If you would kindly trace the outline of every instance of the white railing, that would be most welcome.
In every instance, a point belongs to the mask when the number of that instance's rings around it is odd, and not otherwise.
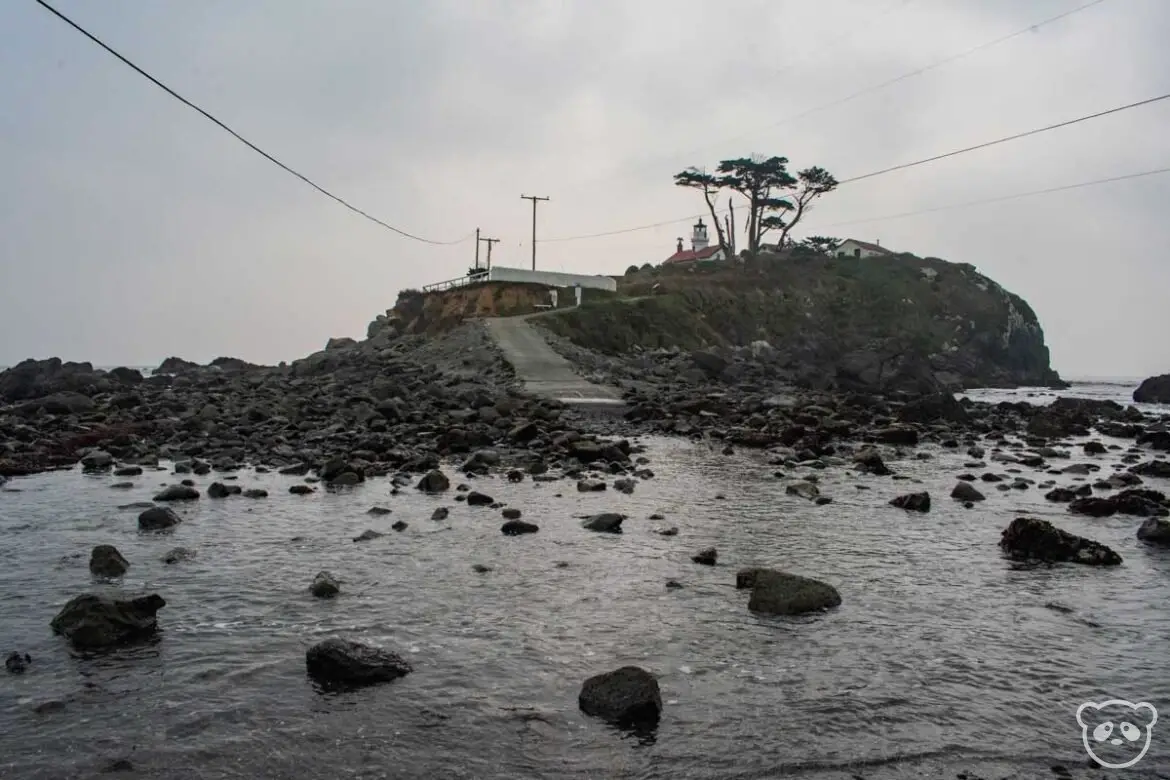
[[[476,281],[482,280],[486,280],[488,273],[486,269],[477,273],[464,276],[459,278],[426,285],[422,288],[423,292],[430,292],[448,290],[468,285]]]

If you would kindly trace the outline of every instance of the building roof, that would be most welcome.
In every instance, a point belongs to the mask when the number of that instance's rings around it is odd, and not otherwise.
[[[891,254],[890,250],[877,244],[855,239],[849,239],[843,241],[839,247],[847,243],[853,243],[866,250],[878,252],[884,254]]]
[[[707,259],[718,253],[721,248],[718,244],[699,250],[686,250],[677,252],[665,260],[664,263],[679,263],[699,261]]]

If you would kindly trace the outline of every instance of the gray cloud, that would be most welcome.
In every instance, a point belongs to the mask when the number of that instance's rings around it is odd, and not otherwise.
[[[1079,0],[950,0],[794,2],[669,0],[521,0],[486,2],[278,1],[102,5],[60,0],[61,9],[159,77],[276,155],[369,212],[412,232],[441,239],[460,238],[480,227],[502,240],[493,258],[502,264],[527,264],[531,211],[520,192],[552,196],[540,211],[540,235],[555,238],[685,217],[704,210],[693,194],[670,186],[672,172],[756,152],[787,155],[797,168],[816,163],[847,177],[1153,95],[1165,88],[1166,58],[1160,32],[1170,24],[1170,8],[1158,0],[1113,0],[882,90],[794,119],[810,110],[1075,7]],[[432,247],[410,242],[372,225],[281,172],[137,76],[44,11],[29,3],[10,10],[1,34],[0,151],[6,182],[0,207],[0,364],[50,354],[102,363],[154,363],[171,353],[203,361],[226,353],[266,363],[299,357],[333,335],[360,335],[371,316],[392,304],[397,290],[462,274],[474,246]],[[1046,328],[1056,367],[1067,375],[1134,375],[1170,370],[1170,346],[1149,336],[1170,326],[1163,290],[1170,289],[1165,253],[1170,231],[1160,212],[1170,193],[1170,175],[966,209],[839,227],[828,226],[1170,165],[1169,105],[1161,104],[847,186],[818,205],[806,228],[973,264],[1032,302]],[[540,244],[538,260],[546,268],[607,273],[667,256],[685,221],[665,227],[589,241]]]

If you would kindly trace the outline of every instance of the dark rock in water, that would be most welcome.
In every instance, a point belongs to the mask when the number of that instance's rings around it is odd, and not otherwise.
[[[408,661],[395,653],[347,639],[331,638],[312,646],[306,653],[306,664],[308,675],[319,682],[358,686],[387,682],[404,676],[414,670]]]
[[[985,496],[976,489],[970,483],[964,482],[959,482],[952,491],[951,497],[962,502],[976,502],[985,500]]]
[[[447,476],[437,469],[431,471],[421,478],[417,486],[418,490],[428,493],[433,493],[444,492],[450,488],[450,482]]]
[[[432,521],[442,521],[448,519],[450,512],[449,508],[445,507],[439,507],[434,510],[431,517]]]
[[[1133,474],[1143,477],[1162,478],[1170,479],[1170,461],[1160,460],[1154,460],[1133,466],[1128,470]]]
[[[622,533],[622,524],[626,517],[625,515],[616,513],[602,513],[589,517],[583,521],[582,527],[590,531],[613,533],[617,534]]]
[[[258,488],[244,490],[242,495],[246,498],[253,499],[258,499],[267,498],[269,494],[267,490]]]
[[[193,487],[181,484],[169,486],[165,488],[155,496],[153,500],[165,502],[178,501],[194,500],[200,497],[199,491]]]
[[[1128,489],[1108,498],[1081,498],[1072,502],[1069,507],[1070,512],[1096,517],[1107,517],[1118,514],[1142,517],[1161,517],[1170,516],[1170,509],[1167,505],[1166,496],[1159,491],[1135,489]]]
[[[921,492],[900,496],[890,501],[890,505],[902,509],[909,511],[926,512],[930,511],[931,505],[931,500],[928,492]]]
[[[906,446],[916,446],[919,442],[919,434],[917,429],[909,426],[902,425],[898,425],[879,430],[875,434],[877,440],[881,443]]]
[[[736,579],[736,589],[749,589],[754,587],[756,578],[761,572],[768,572],[772,570],[760,567],[744,568],[737,572]]]
[[[599,492],[607,490],[607,485],[603,480],[589,479],[578,480],[577,487],[578,492]]]
[[[307,474],[309,470],[309,465],[304,463],[299,463],[279,469],[278,473],[287,476],[303,476]]]
[[[401,520],[396,520],[391,526],[392,530],[398,532],[402,532],[408,528],[408,522]]]
[[[502,516],[507,520],[512,520],[519,519],[522,513],[519,509],[513,508],[506,508],[502,510]]]
[[[318,573],[310,585],[309,590],[312,595],[318,598],[331,598],[337,595],[340,591],[340,587],[336,579],[329,572],[323,571]]]
[[[950,422],[965,423],[970,419],[966,408],[950,393],[938,393],[923,397],[907,403],[899,410],[898,416],[903,422],[912,423],[929,424],[939,422]]]
[[[1138,403],[1170,404],[1170,373],[1146,378],[1133,393],[1133,400]]]
[[[226,485],[220,482],[214,482],[207,488],[207,496],[210,498],[225,498],[231,495],[238,495],[242,493],[242,488],[237,485]]]
[[[181,519],[170,507],[152,507],[143,511],[138,518],[138,528],[143,531],[155,531],[168,529],[180,523]]]
[[[586,680],[580,692],[578,702],[580,710],[587,715],[599,718],[619,727],[653,726],[658,723],[663,706],[658,682],[653,674],[638,667],[626,666],[613,671],[597,675]]]
[[[346,471],[327,481],[327,485],[334,487],[345,487],[354,486],[364,481],[364,478],[358,473],[354,471]]]
[[[142,467],[138,466],[124,466],[114,470],[113,475],[117,477],[129,477],[142,475],[143,471]]]
[[[162,557],[162,561],[167,564],[173,564],[193,559],[196,557],[196,552],[187,548],[179,547],[169,551]]]
[[[1138,539],[1148,543],[1166,546],[1170,546],[1170,521],[1160,517],[1151,517],[1142,523],[1136,534]]]
[[[814,579],[775,570],[757,569],[752,578],[752,591],[748,606],[751,611],[780,615],[795,615],[829,609],[840,605],[841,598],[837,590],[831,585]]]
[[[791,484],[786,487],[786,493],[789,495],[794,495],[811,501],[815,499],[819,496],[819,488],[814,484],[808,481]]]
[[[483,564],[477,564],[472,564],[472,570],[478,573],[488,573],[494,570],[490,566]]]
[[[1050,522],[1032,518],[1017,518],[1003,532],[999,545],[1012,559],[1021,561],[1068,562],[1099,566],[1110,566],[1122,564],[1122,559],[1118,554],[1103,544],[1074,535],[1056,527]]]
[[[539,531],[539,527],[532,523],[517,519],[513,519],[504,523],[501,527],[501,532],[505,535],[512,536],[524,534],[535,533]]]
[[[679,589],[684,586],[676,580],[668,580],[665,584],[666,589]]]
[[[631,478],[622,478],[614,481],[613,485],[614,489],[624,494],[630,494],[634,493],[636,487],[637,481]]]
[[[873,448],[864,448],[855,454],[853,459],[858,470],[864,472],[880,476],[887,476],[893,473],[886,465],[877,450]]]
[[[368,541],[382,537],[385,534],[369,529],[352,539],[354,543],[359,542]]]
[[[14,651],[8,654],[5,659],[5,667],[8,672],[15,674],[21,674],[26,671],[32,660],[30,656],[26,653],[22,654],[18,652]]]
[[[1073,502],[1077,497],[1076,491],[1066,488],[1055,488],[1045,495],[1046,500],[1058,503],[1066,503]]]
[[[1088,498],[1079,498],[1071,502],[1068,508],[1069,512],[1095,517],[1108,517],[1117,513],[1117,506],[1113,500],[1108,498],[1086,497]]]
[[[659,534],[659,535],[668,537],[677,536],[680,530],[675,526],[670,527],[664,528],[659,529],[655,532]]]
[[[1107,453],[1107,449],[1103,443],[1096,441],[1085,442],[1082,449],[1085,453],[1091,455],[1099,455]]]
[[[379,506],[375,506],[367,510],[367,514],[377,516],[382,516],[386,515],[391,514],[392,510]]]
[[[63,635],[76,647],[84,649],[95,649],[113,646],[153,634],[157,627],[156,612],[167,604],[162,597],[155,594],[127,600],[119,600],[103,595],[85,594],[70,600],[53,619],[50,625],[54,632]]]
[[[492,497],[477,491],[471,491],[467,496],[466,501],[469,506],[488,506],[495,502]]]
[[[296,484],[289,487],[289,493],[295,495],[306,495],[311,494],[315,491],[312,487],[306,484]]]
[[[131,489],[134,487],[134,483],[130,482],[118,482],[110,485],[110,489]]]
[[[129,563],[113,545],[98,545],[93,548],[89,564],[90,571],[95,575],[103,577],[120,577],[129,569]]]
[[[717,559],[717,548],[711,547],[702,550],[692,556],[692,561],[698,564],[710,566],[716,565]]]

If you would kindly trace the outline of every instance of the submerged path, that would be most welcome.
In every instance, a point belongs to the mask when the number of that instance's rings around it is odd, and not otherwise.
[[[488,331],[524,386],[525,391],[533,395],[556,399],[571,404],[594,404],[620,407],[623,403],[616,389],[590,382],[576,373],[567,359],[555,352],[543,337],[527,320],[532,314],[513,317],[485,319]]]

